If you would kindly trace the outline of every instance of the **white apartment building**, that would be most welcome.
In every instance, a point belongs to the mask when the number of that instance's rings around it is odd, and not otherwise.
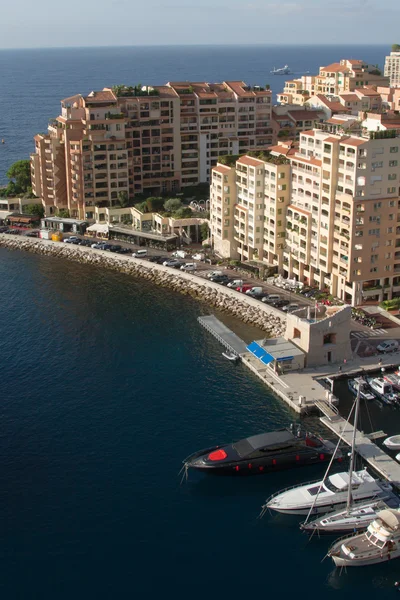
[[[390,55],[386,56],[385,62],[384,73],[390,80],[390,87],[400,87],[400,48],[391,52]]]

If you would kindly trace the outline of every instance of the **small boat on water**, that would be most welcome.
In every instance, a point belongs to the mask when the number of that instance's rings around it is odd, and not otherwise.
[[[285,65],[284,67],[276,69],[275,66],[270,72],[271,74],[276,75],[286,75],[291,73],[290,69],[288,65]]]
[[[370,377],[366,379],[371,390],[380,400],[386,404],[390,405],[396,403],[398,400],[398,395],[394,391],[391,385],[382,378],[384,377],[378,377],[374,378]]]
[[[359,387],[360,389],[360,397],[361,399],[370,401],[375,399],[375,395],[368,389],[368,386],[364,379],[360,377],[348,380],[348,387],[349,391],[355,395],[357,395]]]
[[[335,444],[316,435],[302,430],[299,425],[293,425],[289,428],[255,435],[227,445],[217,445],[197,452],[187,457],[183,462],[185,470],[190,468],[212,474],[244,475],[260,474],[271,471],[276,471],[330,460],[335,451]],[[341,452],[336,452],[336,458],[341,460]]]
[[[336,566],[344,567],[353,566],[365,566],[385,562],[400,556],[400,511],[393,509],[386,509],[379,512],[376,517],[369,525],[365,533],[358,534],[336,541],[331,547],[328,552],[328,556],[332,558]]]
[[[229,360],[233,362],[237,362],[239,359],[239,355],[235,354],[232,352],[222,352],[222,356]]]
[[[385,439],[382,444],[387,448],[391,450],[400,450],[400,435],[395,435]]]

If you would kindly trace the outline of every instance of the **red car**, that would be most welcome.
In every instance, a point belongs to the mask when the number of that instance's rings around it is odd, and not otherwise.
[[[246,284],[242,286],[236,288],[237,291],[244,293],[246,293],[246,292],[254,287],[253,285]]]

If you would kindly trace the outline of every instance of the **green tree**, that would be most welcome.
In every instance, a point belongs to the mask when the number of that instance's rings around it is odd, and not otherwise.
[[[162,210],[164,206],[164,199],[161,197],[148,197],[146,201],[147,209],[148,207],[148,212],[156,212]]]
[[[179,219],[189,218],[193,217],[193,211],[188,207],[184,206],[173,212],[173,217]]]
[[[170,212],[175,212],[181,208],[182,204],[181,200],[178,198],[171,198],[166,201],[165,200],[164,207],[165,211]]]
[[[203,241],[209,238],[209,224],[206,222],[205,222],[200,225],[200,232],[201,240]]]
[[[23,210],[25,214],[34,215],[39,216],[37,217],[42,218],[44,215],[44,208],[42,204],[29,204],[24,206]]]
[[[19,160],[12,165],[7,172],[7,176],[11,183],[15,183],[15,192],[18,194],[27,192],[29,187],[31,186],[31,181],[30,160]]]
[[[147,213],[148,212],[147,201],[143,201],[143,202],[136,204],[135,207],[138,210],[143,213]]]
[[[70,218],[70,211],[67,209],[58,209],[57,214],[58,217],[61,218]]]
[[[118,199],[119,203],[122,208],[127,207],[129,204],[129,197],[127,192],[125,191],[120,191],[118,194]]]
[[[396,52],[400,51],[400,45],[398,44],[393,44],[392,47],[392,51],[395,52]]]

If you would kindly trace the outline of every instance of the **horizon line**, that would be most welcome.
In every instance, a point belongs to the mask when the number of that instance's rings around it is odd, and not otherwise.
[[[0,51],[13,51],[36,50],[68,50],[91,49],[104,49],[127,48],[164,48],[168,47],[172,48],[189,47],[230,47],[279,47],[283,48],[302,47],[361,47],[365,46],[372,47],[382,47],[387,46],[389,52],[391,48],[391,44],[381,43],[370,43],[366,42],[354,43],[348,43],[344,42],[336,43],[326,43],[326,42],[307,44],[301,43],[290,43],[282,44],[278,42],[274,43],[252,42],[254,43],[246,43],[238,44],[234,43],[184,44],[132,44],[114,45],[98,46],[94,45],[80,46],[38,46],[14,47],[0,47]]]

